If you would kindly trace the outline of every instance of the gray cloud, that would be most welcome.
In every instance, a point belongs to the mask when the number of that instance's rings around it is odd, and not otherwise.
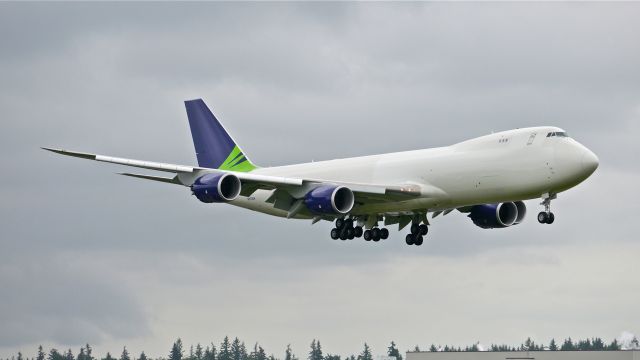
[[[196,3],[129,4],[125,3],[71,4],[1,3],[0,37],[0,163],[4,174],[0,192],[0,253],[5,261],[0,272],[0,287],[12,295],[0,299],[0,318],[21,331],[0,333],[0,353],[32,349],[40,342],[66,348],[89,340],[100,350],[117,351],[123,343],[158,356],[177,335],[189,342],[218,340],[227,333],[262,342],[274,353],[291,341],[300,356],[313,337],[321,337],[327,350],[343,353],[359,351],[361,341],[369,340],[379,354],[391,338],[407,349],[416,343],[517,342],[526,336],[616,336],[623,329],[638,332],[628,320],[639,288],[627,279],[639,276],[636,268],[618,259],[635,251],[639,167],[635,158],[640,120],[640,48],[637,41],[639,4],[630,3],[526,4]],[[594,177],[553,203],[558,220],[553,227],[540,227],[531,216],[525,224],[501,231],[482,231],[458,213],[436,219],[426,244],[418,249],[404,246],[400,232],[381,244],[328,241],[328,225],[276,219],[227,206],[210,206],[196,202],[184,188],[117,177],[118,167],[61,158],[37,149],[43,145],[174,163],[196,162],[181,100],[202,96],[255,162],[266,166],[445,145],[493,131],[542,124],[559,125],[598,154],[602,165]],[[605,298],[590,278],[620,296]],[[75,331],[63,332],[59,327],[65,320]],[[41,301],[35,288],[53,296]],[[538,209],[536,202],[529,201],[530,215]],[[80,282],[90,290],[76,294]]]

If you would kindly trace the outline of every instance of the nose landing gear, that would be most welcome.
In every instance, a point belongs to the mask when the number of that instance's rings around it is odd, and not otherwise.
[[[539,213],[537,217],[539,223],[544,224],[551,224],[554,222],[555,218],[554,214],[550,210],[551,200],[555,199],[557,198],[556,194],[544,194],[542,203],[540,204],[545,206],[545,210]]]

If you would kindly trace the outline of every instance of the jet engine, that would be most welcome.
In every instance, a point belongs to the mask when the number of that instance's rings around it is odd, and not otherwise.
[[[526,205],[521,201],[517,201],[515,202],[509,202],[494,204],[486,204],[473,206],[468,217],[478,226],[485,229],[496,228],[502,228],[518,224],[523,220],[526,214]]]
[[[226,202],[234,200],[239,194],[241,190],[241,183],[238,177],[232,174],[224,173],[213,173],[200,176],[191,186],[192,192],[200,201],[205,203]]]
[[[349,213],[354,205],[354,194],[349,188],[342,186],[328,185],[324,185],[316,188],[307,193],[304,198],[304,203],[308,210],[314,213],[321,214],[327,214],[340,215]]]

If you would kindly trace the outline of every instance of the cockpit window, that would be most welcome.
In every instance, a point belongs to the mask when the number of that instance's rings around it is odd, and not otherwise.
[[[565,132],[549,132],[547,135],[547,137],[568,137],[567,133]]]

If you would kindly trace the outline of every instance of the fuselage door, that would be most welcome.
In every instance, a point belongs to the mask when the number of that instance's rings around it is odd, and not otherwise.
[[[537,134],[538,133],[532,133],[529,138],[527,144],[528,145],[532,145],[532,144],[534,141]]]

